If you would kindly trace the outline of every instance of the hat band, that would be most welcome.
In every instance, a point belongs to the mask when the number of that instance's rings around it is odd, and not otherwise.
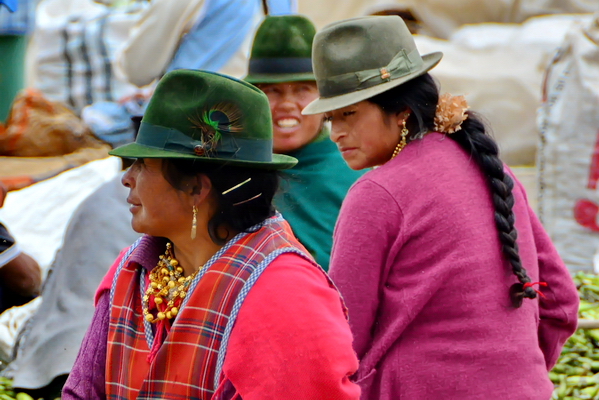
[[[322,98],[337,96],[368,88],[405,76],[422,69],[424,63],[416,48],[408,53],[404,48],[395,55],[388,65],[381,68],[347,73],[317,80],[320,92]]]
[[[221,139],[209,149],[205,149],[206,143],[196,140],[176,129],[151,124],[142,122],[135,142],[143,146],[185,154],[189,154],[204,158],[215,158],[248,161],[259,162],[272,162],[272,142],[265,140],[256,140],[240,138],[235,138],[230,134],[221,132]],[[198,154],[198,149],[202,149],[201,155]]]
[[[271,74],[294,73],[309,73],[313,72],[311,58],[295,58],[290,57],[286,58],[263,58],[250,60],[249,67],[249,74]]]

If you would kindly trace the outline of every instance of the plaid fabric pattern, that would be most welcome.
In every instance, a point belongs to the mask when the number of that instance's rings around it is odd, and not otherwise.
[[[266,221],[253,232],[240,234],[229,243],[209,261],[193,282],[188,297],[151,365],[147,361],[154,335],[143,322],[141,295],[145,287],[140,265],[124,262],[113,285],[112,304],[109,330],[106,378],[108,399],[193,399],[210,400],[220,381],[220,373],[226,352],[227,342],[238,312],[247,294],[260,275],[276,256],[288,252],[294,252],[301,255],[316,265],[307,252],[294,236],[287,222],[278,216]]]

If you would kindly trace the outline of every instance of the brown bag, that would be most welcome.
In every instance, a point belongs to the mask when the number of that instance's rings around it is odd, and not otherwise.
[[[95,148],[103,146],[103,142],[96,138],[82,120],[75,115],[70,109],[60,103],[50,101],[44,97],[40,91],[33,89],[26,89],[15,99],[5,126],[0,125],[0,155],[22,157],[44,157],[65,155],[83,148]]]

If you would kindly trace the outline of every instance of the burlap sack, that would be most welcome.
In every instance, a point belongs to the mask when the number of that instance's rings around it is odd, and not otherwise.
[[[599,174],[599,13],[592,21],[575,25],[571,30],[547,71],[547,77],[544,87],[543,105],[539,114],[539,127],[541,138],[538,166],[540,175],[539,215],[566,264],[572,271],[593,269],[593,256],[599,246],[599,195],[597,191]]]
[[[44,157],[65,155],[83,148],[97,148],[103,146],[102,142],[95,138],[88,127],[69,109],[60,103],[47,100],[39,91],[32,89],[27,89],[16,98],[5,126],[0,125],[0,155],[6,156],[29,157]]]

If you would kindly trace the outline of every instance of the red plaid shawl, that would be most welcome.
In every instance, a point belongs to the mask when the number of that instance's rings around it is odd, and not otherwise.
[[[151,327],[142,317],[141,293],[145,288],[145,270],[135,263],[126,261],[131,256],[125,256],[117,272],[111,293],[112,301],[108,341],[106,376],[108,399],[211,399],[219,384],[229,336],[242,303],[253,284],[272,260],[282,253],[295,252],[314,262],[302,245],[296,239],[286,221],[279,217],[273,217],[265,222],[264,226],[253,233],[241,234],[230,242],[209,261],[203,274],[198,274],[191,285],[190,295],[186,299],[180,312],[151,365],[147,359],[154,340]],[[133,245],[129,253],[135,250]]]

